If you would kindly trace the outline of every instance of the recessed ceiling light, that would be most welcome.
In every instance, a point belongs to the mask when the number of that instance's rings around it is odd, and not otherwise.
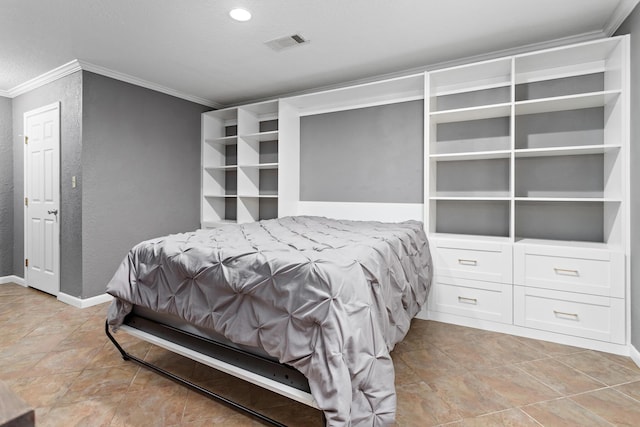
[[[233,19],[238,21],[243,22],[247,21],[251,19],[251,13],[245,9],[237,8],[230,11],[229,14]]]

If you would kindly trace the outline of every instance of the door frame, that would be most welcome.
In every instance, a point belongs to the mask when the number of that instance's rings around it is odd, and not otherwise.
[[[58,297],[60,293],[60,258],[61,252],[60,248],[61,236],[61,216],[62,211],[61,198],[61,177],[62,173],[61,168],[61,101],[56,102],[34,109],[23,112],[23,199],[27,197],[29,171],[27,167],[27,145],[24,139],[27,135],[27,118],[34,115],[37,115],[50,110],[57,110],[56,118],[58,122],[58,182],[58,186],[53,190],[56,191],[59,204],[59,210],[58,221],[56,221],[56,231],[58,235],[58,247],[56,283],[56,291],[55,296]],[[27,212],[28,206],[23,202],[23,236],[24,240],[23,247],[23,258],[27,260],[29,235],[28,220]],[[23,268],[25,285],[29,286],[28,269],[23,261]]]

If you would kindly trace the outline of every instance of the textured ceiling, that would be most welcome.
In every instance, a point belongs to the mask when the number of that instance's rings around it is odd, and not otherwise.
[[[639,0],[55,0],[0,0],[0,93],[10,94],[12,89],[46,72],[75,59],[185,94],[225,105],[302,91],[445,62],[560,39],[592,38],[610,35]],[[265,42],[297,32],[310,40],[309,44],[277,52],[266,46]],[[241,5],[252,12],[254,19],[244,24],[229,19],[228,10]]]

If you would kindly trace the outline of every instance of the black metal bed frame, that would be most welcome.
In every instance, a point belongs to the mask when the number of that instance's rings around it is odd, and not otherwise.
[[[270,369],[276,371],[273,375],[267,376],[259,371],[257,373],[303,391],[309,392],[309,387],[303,375],[293,368],[259,356],[244,350],[236,348],[183,331],[168,325],[158,323],[136,315],[128,315],[125,324],[146,333],[145,327],[157,330],[162,330],[167,333],[180,338],[178,344],[196,351],[194,343],[202,343],[213,349],[217,358],[237,366],[241,366],[251,360],[258,360]],[[117,341],[110,332],[108,322],[105,320],[105,332],[107,336],[120,353],[124,361],[131,361],[208,397],[224,404],[234,409],[248,414],[261,421],[277,427],[285,427],[287,426],[263,414],[205,388],[193,382],[137,357],[127,352]],[[322,423],[326,425],[326,417],[322,412]],[[144,326],[139,328],[135,324]],[[239,360],[240,364],[234,363]]]

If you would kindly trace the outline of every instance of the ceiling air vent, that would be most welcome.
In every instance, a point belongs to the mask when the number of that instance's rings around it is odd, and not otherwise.
[[[302,35],[298,34],[293,34],[293,35],[281,37],[264,43],[275,51],[281,51],[285,49],[309,43],[309,40],[306,40]]]

